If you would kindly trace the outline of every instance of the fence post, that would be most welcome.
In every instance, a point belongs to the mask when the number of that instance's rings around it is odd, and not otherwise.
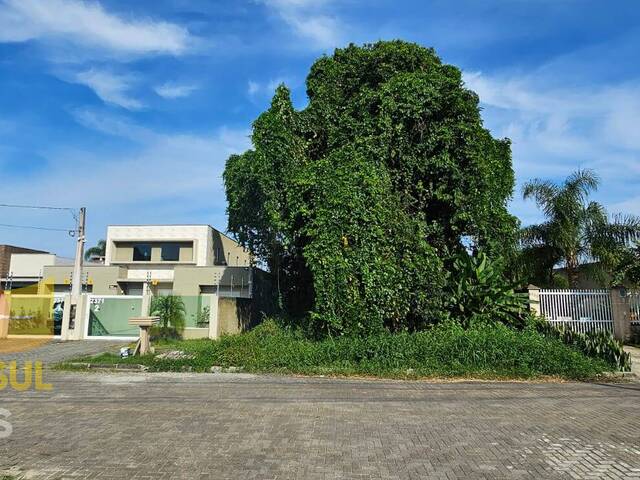
[[[529,305],[531,312],[537,316],[541,316],[540,297],[540,288],[534,285],[530,284],[528,287]]]
[[[616,339],[624,343],[628,341],[631,335],[630,314],[630,305],[628,296],[625,287],[613,287],[610,292],[611,298],[613,324],[614,328],[614,335]]]

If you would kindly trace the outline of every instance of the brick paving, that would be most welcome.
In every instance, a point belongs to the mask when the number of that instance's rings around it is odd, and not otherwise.
[[[95,355],[107,351],[118,351],[119,347],[126,344],[126,342],[110,340],[90,340],[63,342],[54,339],[50,340],[10,338],[12,339],[0,339],[0,362],[6,362],[14,360],[20,363],[27,361],[41,361],[46,365],[56,363],[81,356],[90,355]]]
[[[96,478],[201,479],[441,479],[640,478],[640,384],[431,383],[258,376],[235,374],[63,373],[47,371],[44,379],[53,384],[53,392],[0,392],[0,407],[10,410],[13,434],[0,442],[0,469],[26,473],[27,478],[58,479]]]

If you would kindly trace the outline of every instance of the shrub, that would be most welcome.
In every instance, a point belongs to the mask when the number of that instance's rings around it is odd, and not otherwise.
[[[191,359],[158,359],[150,356],[123,360],[135,363],[144,362],[156,371],[179,371],[188,365],[196,371],[207,371],[212,365],[229,366],[242,366],[246,371],[307,374],[366,375],[388,377],[440,377],[529,378],[547,375],[573,379],[587,379],[611,368],[602,360],[589,358],[576,349],[566,346],[560,339],[543,337],[534,329],[515,330],[500,324],[481,324],[465,329],[455,322],[448,322],[418,333],[382,333],[365,337],[342,336],[334,339],[328,338],[318,341],[309,340],[297,332],[279,327],[274,321],[268,320],[250,332],[232,336],[224,336],[218,340],[191,340],[171,343],[171,349],[183,350]]]
[[[624,351],[622,343],[616,340],[611,333],[599,331],[589,332],[584,334],[575,332],[569,329],[554,326],[550,324],[543,319],[537,319],[536,326],[537,331],[550,338],[555,338],[561,340],[567,345],[577,348],[587,356],[600,359],[620,371],[630,371],[631,367],[631,363],[630,354]]]
[[[178,340],[182,338],[181,332],[179,332],[176,328],[169,326],[156,325],[150,328],[150,341],[155,342],[162,340]]]
[[[451,292],[449,298],[449,304],[453,317],[459,320],[463,327],[467,327],[474,322],[492,323],[498,321],[510,326],[523,327],[528,310],[528,303],[527,294],[516,293],[503,274],[503,266],[500,260],[491,261],[483,251],[474,256],[464,253],[457,256],[453,263],[453,277],[451,283]]]

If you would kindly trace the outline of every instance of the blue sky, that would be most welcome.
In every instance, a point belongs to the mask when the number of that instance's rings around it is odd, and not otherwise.
[[[560,179],[577,168],[595,168],[604,181],[596,197],[612,212],[640,213],[640,9],[637,1],[519,0],[398,1],[384,0],[243,0],[227,1],[196,0],[0,0],[0,203],[87,206],[89,244],[104,236],[107,224],[140,223],[209,223],[224,230],[226,223],[221,174],[228,155],[248,148],[251,121],[267,106],[276,84],[284,81],[292,90],[296,107],[305,107],[304,79],[313,60],[351,42],[362,43],[399,38],[434,47],[444,61],[462,67],[466,84],[480,95],[485,123],[495,136],[511,138],[518,185],[533,177]],[[71,256],[74,242],[65,233],[0,227],[0,243],[20,244]],[[1,210],[0,223],[72,228],[74,219],[66,212]],[[518,186],[510,208],[526,225],[540,218],[534,206],[521,200]]]

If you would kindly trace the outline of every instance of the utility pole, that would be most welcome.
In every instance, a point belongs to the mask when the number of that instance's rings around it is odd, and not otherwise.
[[[77,240],[74,267],[72,278],[72,286],[71,290],[72,302],[73,304],[77,303],[77,297],[81,294],[82,274],[83,259],[85,239],[85,225],[86,207],[81,207],[79,213],[77,234]]]
[[[74,268],[71,281],[71,291],[69,297],[69,305],[64,307],[63,319],[61,331],[61,338],[63,341],[70,340],[79,340],[81,337],[81,318],[77,318],[81,306],[80,304],[82,299],[81,292],[83,258],[85,238],[85,224],[86,208],[82,207],[79,211],[78,222],[78,227],[75,235],[77,240],[74,264]]]

